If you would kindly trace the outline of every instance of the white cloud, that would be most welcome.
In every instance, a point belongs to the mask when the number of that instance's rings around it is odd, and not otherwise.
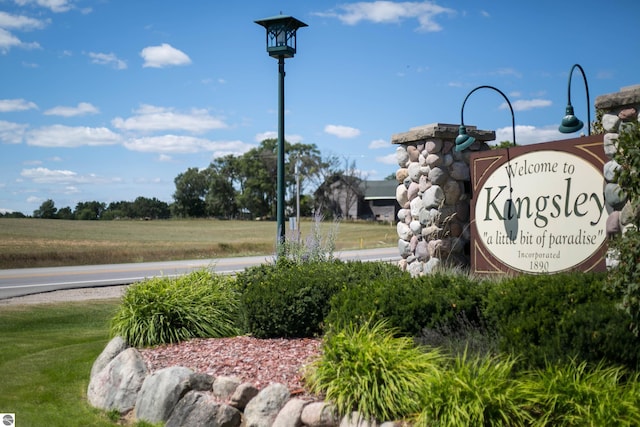
[[[373,149],[390,148],[390,143],[386,140],[382,139],[379,139],[371,141],[368,147],[369,149]]]
[[[227,128],[227,124],[221,119],[210,115],[207,110],[201,109],[193,109],[187,114],[175,112],[172,108],[159,107],[150,105],[142,105],[139,109],[135,111],[135,115],[129,118],[125,119],[118,117],[112,120],[113,126],[119,129],[131,131],[153,132],[171,130],[179,130],[196,133],[202,133],[210,130]]]
[[[191,63],[191,59],[183,52],[164,42],[161,46],[150,46],[145,48],[140,52],[140,56],[145,60],[143,67],[162,68],[168,66],[176,66],[187,65]]]
[[[50,109],[44,112],[45,115],[54,115],[58,116],[71,117],[83,115],[88,114],[96,114],[100,112],[96,107],[89,103],[81,102],[76,107],[58,106]]]
[[[553,125],[542,127],[537,127],[529,125],[516,125],[516,141],[518,145],[527,145],[571,138],[576,136],[560,133],[558,129],[558,125]],[[512,134],[513,134],[511,126],[496,129],[496,139],[495,143],[499,143],[503,141],[512,141]]]
[[[514,111],[524,111],[536,108],[542,108],[547,107],[552,105],[552,101],[543,99],[532,99],[530,100],[517,100],[511,103]],[[500,109],[507,109],[508,107],[506,102],[500,105]]]
[[[160,154],[157,159],[157,161],[162,162],[170,162],[174,159],[172,157],[166,154]]]
[[[47,25],[48,21],[44,21],[20,15],[14,15],[1,11],[0,12],[0,28],[9,29],[24,30],[41,29]]]
[[[127,68],[127,65],[125,61],[120,59],[113,53],[101,53],[89,52],[88,55],[91,59],[91,63],[102,65],[109,65],[118,70],[122,70]]]
[[[20,174],[22,177],[35,183],[65,183],[76,182],[79,177],[77,173],[69,170],[52,170],[42,167],[37,167],[39,168],[23,169]]]
[[[71,9],[73,4],[68,0],[14,0],[17,5],[24,6],[30,4],[35,4],[41,7],[47,8],[56,13],[65,12]]]
[[[270,139],[278,139],[278,134],[274,131],[267,131],[260,133],[256,134],[254,140],[259,143],[265,140]],[[299,143],[303,141],[303,137],[301,135],[293,134],[285,134],[285,141],[294,144]]]
[[[28,125],[24,124],[15,123],[4,121],[0,121],[0,142],[12,144],[18,144],[22,142]]]
[[[324,131],[329,134],[336,136],[339,138],[352,138],[356,137],[360,135],[360,130],[352,127],[337,125],[325,125]]]
[[[340,5],[336,9],[325,12],[317,13],[318,16],[333,17],[338,19],[348,25],[355,25],[362,21],[367,21],[375,23],[398,23],[406,19],[417,19],[419,24],[417,30],[426,32],[439,31],[443,28],[435,21],[435,17],[442,14],[452,14],[456,12],[452,9],[445,8],[428,1],[416,2],[400,2],[384,1],[383,0],[370,2],[359,2]]]
[[[141,152],[184,154],[203,152],[212,152],[216,153],[221,152],[239,155],[254,147],[253,145],[247,144],[240,141],[213,141],[208,139],[189,136],[171,135],[135,138],[125,141],[123,145],[129,150]]]
[[[60,125],[53,125],[32,130],[27,132],[26,139],[27,144],[35,146],[46,147],[70,147],[111,145],[121,143],[121,136],[104,127],[95,128],[87,127],[72,127]]]
[[[32,102],[27,101],[23,99],[2,99],[0,102],[0,112],[5,113],[3,112],[8,112],[23,111],[31,109],[36,109],[38,108],[36,104]]]

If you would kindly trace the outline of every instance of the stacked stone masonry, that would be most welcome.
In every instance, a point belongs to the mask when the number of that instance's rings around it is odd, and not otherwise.
[[[400,267],[415,276],[427,274],[442,264],[469,266],[469,253],[470,231],[469,225],[471,193],[469,160],[472,152],[490,149],[486,141],[495,140],[495,132],[478,130],[473,126],[467,126],[468,133],[477,140],[474,144],[462,152],[455,151],[455,139],[458,134],[458,125],[434,123],[409,130],[392,136],[391,143],[397,145],[396,158],[399,168],[396,173],[398,183],[396,198],[400,206],[397,220],[398,248],[401,256]]]
[[[342,418],[338,417],[335,406],[327,402],[293,397],[285,385],[274,383],[260,390],[250,383],[243,383],[236,377],[217,377],[195,372],[188,368],[177,366],[165,368],[152,373],[148,370],[140,353],[134,348],[129,347],[121,337],[115,337],[109,342],[92,367],[87,397],[92,406],[107,411],[114,411],[132,421],[145,421],[151,423],[164,423],[165,427],[375,427],[394,427],[397,423],[389,422],[379,424],[374,421],[365,420],[356,412]]]
[[[595,106],[601,117],[601,123],[604,133],[603,141],[605,154],[609,161],[604,165],[603,170],[605,181],[604,195],[609,215],[607,219],[606,229],[609,236],[614,236],[622,233],[629,228],[640,214],[638,206],[634,207],[624,192],[620,191],[620,187],[615,181],[615,172],[621,166],[613,159],[617,149],[617,143],[619,134],[624,131],[624,127],[640,119],[640,85],[622,88],[619,92],[596,97]],[[614,258],[609,258],[608,262],[615,263]]]

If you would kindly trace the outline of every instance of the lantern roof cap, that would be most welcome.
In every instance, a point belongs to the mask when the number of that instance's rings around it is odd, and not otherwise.
[[[299,28],[308,26],[307,24],[291,16],[285,15],[278,15],[254,21],[255,23],[260,25],[268,29],[272,24],[282,23],[286,23],[288,27],[292,27]]]

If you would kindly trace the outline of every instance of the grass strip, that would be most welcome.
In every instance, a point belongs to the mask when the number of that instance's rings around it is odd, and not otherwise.
[[[118,424],[108,418],[107,414],[93,408],[87,402],[86,393],[92,364],[109,340],[109,321],[117,309],[118,299],[97,301],[35,305],[7,306],[0,308],[0,413],[16,413],[16,424],[23,427],[60,426],[113,426]]]

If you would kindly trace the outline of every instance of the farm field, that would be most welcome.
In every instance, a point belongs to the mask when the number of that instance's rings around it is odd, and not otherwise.
[[[267,255],[275,252],[276,221],[170,220],[138,221],[94,221],[0,218],[0,269],[139,262],[216,258],[238,256]],[[327,221],[320,224],[320,235],[324,240],[336,226],[335,250],[344,250],[395,246],[397,241],[395,226],[370,222],[341,222],[336,224]],[[312,236],[315,223],[310,220],[301,219],[302,241]],[[291,232],[287,228],[287,239]]]

